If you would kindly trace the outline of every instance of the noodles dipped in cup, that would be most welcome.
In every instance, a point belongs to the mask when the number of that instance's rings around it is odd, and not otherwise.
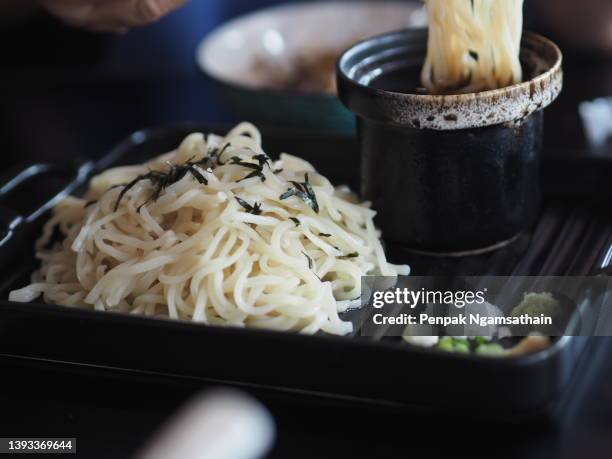
[[[429,32],[427,58],[423,67],[421,77],[423,85],[430,94],[467,93],[506,87],[522,81],[522,69],[519,57],[523,24],[523,0],[426,0],[429,20]]]

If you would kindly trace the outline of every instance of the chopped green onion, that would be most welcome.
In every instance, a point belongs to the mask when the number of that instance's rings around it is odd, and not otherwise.
[[[475,351],[476,355],[491,356],[499,356],[504,353],[504,349],[501,345],[494,343],[490,344],[484,344],[477,347]]]

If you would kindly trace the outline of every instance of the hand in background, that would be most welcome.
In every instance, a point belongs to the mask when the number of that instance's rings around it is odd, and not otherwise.
[[[70,25],[81,27],[100,32],[123,32],[132,27],[140,26],[155,22],[171,11],[183,5],[188,0],[40,0],[41,5],[48,11]]]

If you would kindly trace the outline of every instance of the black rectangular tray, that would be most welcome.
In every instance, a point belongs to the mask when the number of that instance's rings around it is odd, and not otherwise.
[[[90,176],[110,166],[140,162],[175,148],[189,132],[224,132],[223,128],[190,124],[137,131],[98,163],[68,162],[62,165],[34,165],[8,173],[0,187],[0,262],[0,357],[59,363],[142,375],[232,384],[312,397],[332,398],[339,401],[405,409],[425,414],[508,420],[557,413],[570,384],[578,377],[577,364],[587,362],[597,338],[561,337],[550,349],[523,358],[497,359],[452,354],[410,346],[397,338],[385,337],[378,339],[361,336],[358,330],[349,337],[315,336],[247,329],[237,329],[66,308],[39,303],[21,304],[6,301],[9,290],[26,285],[35,266],[32,247],[50,208],[67,193],[80,193]],[[612,219],[605,207],[611,196],[612,161],[599,159],[561,158],[546,158],[543,163],[546,204],[533,231],[502,250],[490,254],[459,259],[416,256],[391,245],[387,247],[392,262],[408,262],[416,275],[450,274],[481,275],[590,275],[604,270],[612,258]],[[266,150],[274,156],[283,151],[304,157],[336,184],[346,183],[358,190],[359,164],[358,147],[354,139],[319,136],[292,131],[268,129],[263,131]]]

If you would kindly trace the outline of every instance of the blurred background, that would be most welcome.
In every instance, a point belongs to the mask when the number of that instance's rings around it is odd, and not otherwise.
[[[2,141],[0,172],[18,163],[37,161],[61,162],[69,158],[97,158],[109,152],[117,143],[138,129],[183,121],[220,124],[241,122],[241,115],[222,96],[224,90],[202,72],[196,61],[197,48],[205,37],[228,20],[268,7],[295,2],[280,0],[195,0],[152,25],[132,30],[122,35],[98,34],[65,25],[39,8],[36,0],[0,0],[0,40],[2,52],[0,78],[0,134]],[[90,448],[90,457],[122,457],[138,448],[142,442],[193,390],[146,378],[129,386],[112,373],[103,381],[96,375],[78,379],[60,379],[55,368],[26,371],[19,366],[3,363],[2,407],[12,403],[10,412],[26,413],[20,420],[5,415],[4,426],[10,425],[13,431],[53,431],[58,425],[79,436]],[[545,154],[575,156],[588,154],[612,155],[608,132],[612,131],[612,104],[604,98],[612,98],[612,2],[608,0],[526,0],[526,27],[551,37],[564,49],[566,80],[563,95],[546,112]],[[278,442],[275,457],[320,457],[321,450],[344,458],[347,452],[355,457],[393,457],[400,451],[428,451],[430,447],[417,433],[411,438],[406,418],[354,410],[337,411],[282,395],[268,405],[278,422]],[[527,426],[520,433],[522,441],[490,445],[491,457],[549,458],[600,457],[595,453],[611,449],[609,411],[612,395],[608,379],[598,378],[598,390],[585,395],[587,401],[567,436],[550,435]],[[269,102],[265,109],[273,115],[250,121],[282,127],[293,119],[283,114],[280,103]],[[437,430],[445,435],[442,448],[456,456],[456,446],[468,437],[453,428]],[[352,136],[350,120],[325,126],[333,135]],[[317,134],[323,129],[311,119],[300,128]],[[328,26],[323,32],[346,30],[347,23],[336,19],[336,26]],[[293,29],[308,36],[311,26],[298,22]],[[292,113],[293,118],[313,109],[308,103]],[[404,0],[416,10],[423,4]],[[375,12],[383,1],[371,0]],[[489,435],[484,422],[479,433]],[[321,6],[327,1],[310,1]],[[298,96],[289,91],[291,101]],[[469,445],[460,452],[472,451]]]
[[[196,49],[201,40],[214,29],[230,19],[267,7],[290,2],[279,0],[194,0],[155,24],[132,30],[122,35],[97,34],[66,26],[37,7],[35,0],[2,2],[19,6],[1,12],[0,35],[3,50],[0,77],[0,128],[3,141],[3,167],[16,161],[73,157],[98,157],[131,132],[144,127],[185,120],[219,123],[239,122],[240,115],[221,100],[218,90],[196,65]],[[584,130],[578,108],[581,102],[612,95],[612,3],[608,0],[562,1],[526,0],[526,27],[543,33],[558,41],[565,51],[566,85],[562,98],[547,113],[547,123],[556,127],[547,133],[546,150],[556,152],[560,149],[569,154],[582,153],[586,147]],[[252,119],[267,124],[283,124],[285,118],[280,115],[276,121]],[[351,134],[346,120],[338,133]],[[607,110],[599,106],[599,114]],[[375,5],[383,2],[372,0]]]

